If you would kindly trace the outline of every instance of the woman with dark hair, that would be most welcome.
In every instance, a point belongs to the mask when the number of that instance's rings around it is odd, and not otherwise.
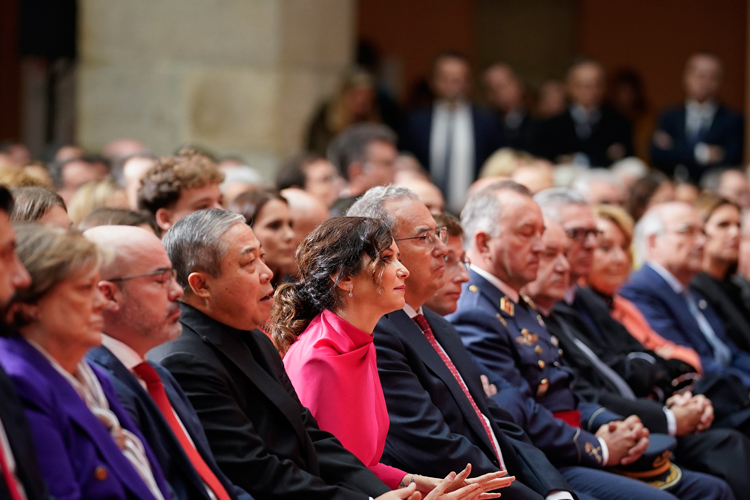
[[[324,222],[303,241],[297,252],[299,274],[297,282],[279,285],[274,298],[272,336],[282,354],[287,373],[302,403],[312,412],[321,428],[332,433],[385,483],[393,489],[414,482],[420,492],[429,493],[440,484],[440,480],[407,473],[380,463],[389,426],[389,418],[377,370],[373,331],[380,318],[385,314],[403,308],[405,301],[405,279],[410,273],[399,261],[399,252],[388,225],[374,219],[362,217],[338,217]],[[468,465],[456,478],[444,497],[436,490],[426,498],[495,498],[498,494],[484,493],[510,484],[511,478],[501,478],[504,473],[488,474],[479,478],[465,480],[471,470]]]
[[[23,406],[34,438],[39,469],[53,497],[66,500],[127,499],[165,500],[171,496],[161,471],[146,442],[121,405],[107,376],[83,359],[87,351],[101,343],[104,310],[107,300],[98,289],[100,254],[96,245],[74,230],[34,224],[17,225],[18,255],[31,277],[31,286],[19,292],[11,308],[18,335],[0,338],[0,362],[13,383]]]
[[[719,315],[725,326],[727,335],[743,350],[750,351],[750,311],[742,299],[742,290],[732,279],[736,272],[739,258],[740,236],[740,223],[741,219],[739,206],[727,199],[708,192],[702,194],[696,203],[696,207],[703,218],[706,241],[703,250],[702,272],[695,276],[691,283],[691,287],[700,293]]]
[[[235,197],[228,205],[228,210],[243,215],[263,247],[265,254],[265,262],[273,273],[273,282],[274,286],[282,281],[286,277],[296,273],[296,266],[294,260],[294,254],[297,243],[292,226],[291,215],[287,200],[274,189],[260,188],[243,192]]]

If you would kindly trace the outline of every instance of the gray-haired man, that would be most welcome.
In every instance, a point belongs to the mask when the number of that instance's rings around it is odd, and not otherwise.
[[[285,372],[277,351],[271,341],[257,328],[269,315],[272,301],[271,272],[264,262],[261,245],[242,216],[222,210],[213,209],[193,213],[178,221],[166,234],[164,243],[185,293],[181,317],[183,332],[180,338],[151,351],[149,357],[165,366],[174,376],[187,394],[199,417],[219,466],[230,479],[258,499],[301,499],[362,500],[385,494],[380,500],[407,498],[413,489],[392,492],[330,434],[320,430],[310,412],[301,405]]]

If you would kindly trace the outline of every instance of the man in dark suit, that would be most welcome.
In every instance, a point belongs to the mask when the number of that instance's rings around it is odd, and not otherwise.
[[[568,71],[566,83],[570,105],[563,113],[540,124],[536,153],[556,163],[574,163],[596,167],[605,167],[620,159],[633,154],[632,143],[632,127],[628,120],[613,109],[603,105],[605,74],[603,66],[596,61],[589,59],[582,59],[571,66]]]
[[[0,500],[40,500],[48,497],[45,485],[38,470],[32,437],[23,410],[10,380],[4,371],[0,367],[0,444]],[[10,223],[9,216],[13,208],[13,199],[6,187],[0,185],[0,311],[5,311],[16,290],[28,287],[30,283],[30,276],[19,260],[15,251],[16,238]],[[6,326],[0,325],[0,334],[5,334]]]
[[[487,93],[487,99],[498,113],[507,146],[520,151],[534,152],[536,146],[538,125],[537,120],[530,116],[526,101],[526,87],[513,69],[507,64],[499,62],[489,67],[484,74],[484,82]]]
[[[232,482],[259,499],[299,499],[364,500],[382,495],[381,500],[407,498],[414,492],[414,486],[392,492],[330,434],[320,430],[314,418],[298,399],[273,343],[257,327],[268,318],[272,302],[271,272],[263,261],[263,249],[242,216],[221,210],[194,212],[176,223],[165,236],[164,244],[176,271],[177,281],[185,292],[181,310],[182,336],[149,352],[149,357],[169,370],[184,390],[197,413],[219,466]]]
[[[430,173],[433,182],[441,189],[451,210],[458,210],[463,203],[466,191],[478,175],[482,165],[493,152],[504,145],[500,123],[494,113],[480,108],[470,102],[469,97],[471,68],[467,59],[458,53],[444,51],[433,60],[431,87],[437,99],[431,107],[415,111],[407,116],[400,138],[400,149],[411,152]]]
[[[729,338],[719,317],[702,296],[689,287],[690,280],[700,271],[705,240],[702,220],[693,206],[680,202],[668,202],[656,206],[647,211],[636,226],[634,239],[640,256],[646,261],[639,270],[633,272],[619,293],[635,304],[648,321],[652,329],[668,340],[694,349],[700,357],[704,373],[708,375],[734,374],[740,378],[746,387],[750,389],[750,353],[740,350]]]
[[[120,226],[99,226],[86,231],[85,236],[112,255],[101,269],[102,278],[98,286],[108,301],[102,345],[87,354],[88,359],[106,371],[113,383],[119,398],[150,445],[177,499],[231,500],[253,498],[229,481],[216,464],[197,416],[178,384],[164,368],[146,361],[145,356],[150,349],[178,337],[181,331],[178,300],[183,296],[183,291],[173,279],[172,265],[159,239],[151,232],[138,227]]]
[[[670,363],[644,348],[626,331],[617,331],[610,325],[600,333],[594,333],[588,325],[589,321],[604,325],[604,315],[614,322],[602,301],[604,311],[600,312],[587,308],[579,314],[576,305],[580,302],[589,304],[588,289],[576,289],[574,306],[569,306],[565,300],[572,266],[568,260],[579,242],[571,241],[558,221],[545,217],[544,251],[541,256],[536,280],[524,288],[540,311],[549,332],[557,338],[562,352],[559,362],[575,371],[573,388],[590,401],[597,402],[626,415],[633,414],[638,416],[650,431],[677,436],[675,455],[680,465],[695,470],[710,472],[725,480],[740,498],[750,485],[746,475],[731,473],[733,467],[747,470],[750,441],[733,429],[709,429],[713,415],[711,402],[704,396],[683,395],[672,397],[670,378],[654,386],[671,368]],[[570,211],[562,210],[562,218],[570,217]],[[656,398],[663,393],[661,402]]]
[[[743,151],[743,121],[741,115],[718,102],[717,97],[723,74],[723,65],[716,55],[705,53],[695,53],[688,59],[684,74],[684,85],[686,100],[682,106],[666,110],[662,114],[652,140],[651,155],[654,164],[670,176],[674,174],[684,179],[697,183],[707,169],[717,166],[733,166],[741,163]]]
[[[571,498],[570,487],[539,450],[533,446],[521,428],[514,424],[511,416],[486,398],[477,371],[450,325],[440,317],[421,306],[442,286],[446,251],[445,232],[440,232],[428,210],[410,190],[391,186],[369,190],[350,210],[348,215],[365,216],[391,221],[403,264],[411,270],[406,285],[406,308],[381,318],[374,332],[380,378],[389,412],[390,425],[382,462],[435,478],[471,462],[473,475],[494,472],[501,468],[516,476],[516,481],[501,491],[504,499],[537,499],[557,494],[554,498]],[[430,340],[413,318],[417,313],[431,329]]]
[[[542,240],[545,224],[541,211],[528,191],[514,183],[504,182],[489,186],[472,196],[464,209],[462,222],[467,235],[467,256],[472,260],[469,285],[465,287],[456,313],[447,316],[457,329],[470,353],[492,382],[505,380],[518,387],[523,395],[545,407],[557,417],[571,425],[594,432],[600,443],[587,445],[603,456],[602,465],[623,466],[634,461],[646,447],[638,447],[648,434],[637,416],[632,415],[623,421],[608,419],[608,425],[592,426],[596,416],[607,409],[587,403],[571,388],[574,378],[571,370],[562,365],[558,340],[549,333],[543,320],[531,302],[520,294],[521,288],[536,279],[541,254],[546,250]],[[684,470],[681,481],[663,486],[666,490],[680,498],[701,498],[705,495],[715,495],[719,498],[732,498],[727,484],[717,478]],[[617,487],[618,493],[638,498],[646,493],[637,490],[650,487],[633,480],[631,485]],[[613,428],[630,434],[625,446],[614,437]],[[565,234],[559,225],[550,229],[557,238],[565,241]]]

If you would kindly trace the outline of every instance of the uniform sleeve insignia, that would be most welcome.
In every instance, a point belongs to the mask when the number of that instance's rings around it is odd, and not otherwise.
[[[500,301],[500,310],[504,312],[510,316],[514,316],[514,303],[506,297],[502,297]]]
[[[585,445],[585,450],[588,455],[594,457],[597,461],[597,463],[602,463],[602,458],[600,454],[601,450],[601,446],[594,446],[588,441]]]
[[[535,345],[538,339],[538,335],[530,333],[529,330],[525,328],[521,330],[521,336],[516,337],[517,342],[522,345],[527,346]]]

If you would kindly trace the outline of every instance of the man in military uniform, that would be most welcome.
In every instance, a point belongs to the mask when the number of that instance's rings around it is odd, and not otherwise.
[[[508,382],[519,389],[531,404],[537,403],[571,426],[581,428],[575,438],[584,454],[601,457],[601,466],[624,466],[634,461],[645,448],[644,441],[648,433],[636,415],[623,420],[613,420],[611,416],[605,426],[600,417],[608,410],[597,405],[585,402],[571,388],[573,372],[560,364],[561,355],[557,341],[546,329],[542,318],[531,301],[519,295],[522,287],[535,280],[541,255],[545,249],[542,242],[545,225],[540,209],[526,189],[512,182],[505,181],[488,186],[474,194],[467,203],[462,214],[462,223],[467,239],[467,255],[471,261],[470,278],[459,300],[457,312],[447,317],[460,333],[464,344],[491,382],[500,386]],[[667,490],[682,499],[732,496],[726,483],[717,478],[685,470],[682,480]],[[641,483],[633,481],[611,492],[606,498],[637,498]],[[595,482],[601,480],[598,476],[586,477],[585,468],[577,467],[574,473],[563,471],[563,475],[577,490],[581,481]],[[604,481],[626,480],[616,475]],[[644,497],[653,498],[654,489],[649,492]],[[619,439],[624,434],[628,439]]]
[[[542,191],[534,197],[545,216],[546,230],[543,241],[545,252],[541,255],[537,279],[524,288],[544,313],[548,331],[559,338],[561,346],[565,349],[563,362],[576,373],[574,389],[589,400],[596,401],[619,413],[638,415],[651,432],[667,433],[677,438],[675,453],[681,466],[708,472],[725,480],[740,499],[750,487],[750,478],[745,474],[736,474],[732,471],[750,469],[750,440],[731,427],[746,421],[748,411],[734,411],[720,423],[712,422],[714,414],[712,402],[702,395],[679,394],[672,397],[672,378],[681,373],[674,368],[682,362],[665,360],[643,346],[629,334],[625,327],[613,318],[604,300],[589,288],[582,288],[574,284],[587,280],[591,267],[594,249],[598,246],[596,221],[592,210],[580,195],[568,189],[557,188]],[[556,243],[549,233],[552,226],[563,229],[564,237]],[[568,264],[565,270],[554,267],[554,260],[564,258]],[[559,289],[563,282],[570,284],[566,289]],[[719,410],[717,420],[725,413]]]

